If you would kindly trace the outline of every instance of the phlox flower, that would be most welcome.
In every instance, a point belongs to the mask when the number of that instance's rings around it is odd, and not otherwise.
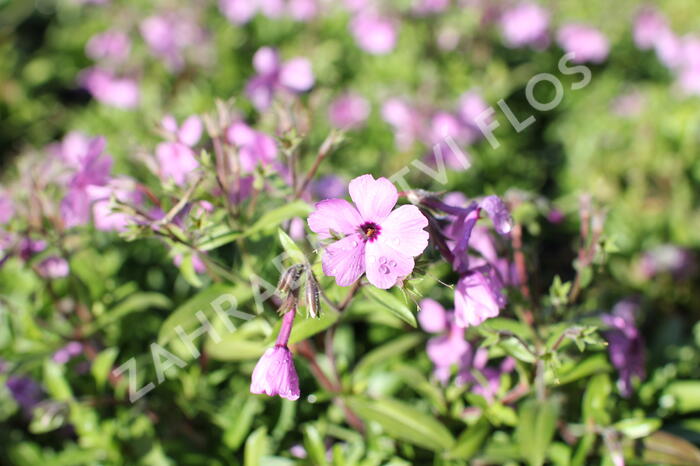
[[[138,83],[133,79],[125,77],[117,77],[110,72],[96,67],[84,70],[80,75],[79,80],[83,87],[97,100],[107,105],[123,109],[130,109],[138,106],[140,99],[140,92]]]
[[[156,157],[161,178],[165,180],[171,179],[175,184],[182,186],[186,183],[188,175],[199,167],[199,163],[196,158],[194,152],[191,148],[199,141],[202,131],[202,122],[197,116],[189,116],[179,128],[173,116],[166,116],[162,123],[163,128],[173,136],[175,140],[161,143],[156,147]]]
[[[447,383],[454,365],[462,365],[469,357],[471,347],[464,337],[464,329],[456,325],[454,321],[454,312],[445,310],[439,303],[426,297],[419,304],[418,320],[420,325],[426,332],[440,334],[431,338],[427,343],[426,350],[428,356],[435,366],[434,375],[443,383]]]
[[[129,55],[131,44],[128,35],[122,31],[114,30],[108,30],[92,37],[88,42],[85,49],[86,55],[94,60],[104,60],[111,61],[115,63],[120,63],[127,59]]]
[[[602,334],[609,344],[608,349],[611,361],[619,374],[618,386],[622,395],[628,398],[632,393],[632,381],[634,377],[641,379],[645,377],[645,361],[644,340],[636,326],[634,315],[638,308],[637,304],[629,300],[623,300],[616,305],[611,314],[602,315],[602,321],[611,328]]]
[[[315,78],[309,60],[303,57],[296,57],[284,62],[281,61],[276,50],[270,47],[262,47],[255,54],[253,58],[253,65],[257,73],[248,83],[245,91],[255,107],[260,111],[267,109],[270,105],[277,90],[284,90],[294,93],[299,93],[307,91],[314,85]]]
[[[376,15],[372,13],[358,13],[351,22],[350,29],[359,47],[370,54],[379,55],[384,55],[390,53],[395,48],[398,34],[397,29],[393,21]]]
[[[598,64],[603,62],[609,54],[610,46],[608,39],[604,34],[595,28],[580,24],[568,24],[559,29],[557,36],[558,42],[565,52],[574,54],[571,61],[574,63],[582,63],[589,62]]]
[[[370,113],[370,106],[367,100],[360,95],[353,93],[348,93],[336,99],[330,104],[328,114],[331,124],[335,127],[341,129],[355,129],[363,125]]]
[[[309,227],[323,239],[330,239],[337,235],[345,235],[325,247],[322,259],[323,270],[326,275],[335,277],[337,285],[349,286],[365,272],[370,283],[379,288],[388,289],[410,274],[414,267],[414,257],[420,255],[427,246],[429,234],[423,229],[429,224],[426,218],[414,205],[404,205],[392,211],[398,199],[398,191],[387,178],[374,179],[371,175],[363,175],[349,182],[349,192],[355,206],[344,199],[327,199],[316,204],[316,209],[308,218]]]
[[[522,3],[504,12],[500,21],[501,30],[507,46],[515,48],[527,46],[532,46],[536,48],[546,48],[549,44],[548,30],[550,15],[548,11],[542,7],[534,3]]]
[[[491,265],[483,265],[472,269],[460,278],[455,289],[455,312],[457,325],[461,327],[477,326],[489,318],[496,317],[506,304],[506,299],[502,292],[503,284],[497,271]]]

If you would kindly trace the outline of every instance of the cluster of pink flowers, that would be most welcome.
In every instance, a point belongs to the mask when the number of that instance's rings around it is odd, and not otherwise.
[[[686,93],[700,95],[700,37],[690,34],[683,36],[678,36],[670,27],[665,17],[659,12],[648,7],[641,10],[636,17],[633,34],[635,44],[642,50],[654,50],[659,60],[667,67],[676,74],[680,88]]]
[[[479,141],[483,135],[478,125],[478,117],[489,107],[479,93],[474,90],[469,90],[461,95],[455,111],[424,109],[412,105],[404,99],[398,98],[387,99],[382,106],[381,113],[383,119],[392,126],[397,147],[402,150],[406,150],[412,147],[415,142],[420,141],[429,148],[427,158],[434,162],[436,157],[440,156],[448,168],[455,170],[464,170],[469,166],[461,150],[457,150],[454,145],[467,146]]]
[[[285,16],[289,17],[297,21],[309,21],[315,18],[319,12],[319,6],[317,0],[219,0],[219,6],[221,11],[231,23],[238,25],[245,24],[252,20],[258,12],[271,19],[276,19]]]
[[[438,335],[431,338],[427,344],[426,353],[435,366],[434,375],[441,383],[446,383],[451,379],[453,367],[457,367],[457,374],[455,380],[456,385],[473,384],[472,391],[492,402],[500,387],[500,378],[502,374],[511,372],[515,366],[515,359],[506,356],[498,368],[488,367],[488,350],[484,348],[476,348],[465,339],[464,328],[456,322],[455,312],[446,310],[437,302],[426,297],[419,304],[418,320],[424,331]],[[478,372],[482,377],[475,376],[474,371]]]

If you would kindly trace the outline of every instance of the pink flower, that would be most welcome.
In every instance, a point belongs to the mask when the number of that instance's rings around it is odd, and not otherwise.
[[[277,90],[283,90],[293,93],[299,93],[307,91],[314,85],[315,78],[309,60],[302,57],[297,57],[283,63],[280,61],[277,51],[270,47],[263,47],[256,52],[253,58],[253,65],[257,72],[256,76],[249,81],[246,87],[246,92],[255,107],[260,111],[268,109]]]
[[[422,130],[423,119],[419,111],[410,106],[405,100],[398,98],[390,98],[383,103],[381,111],[382,118],[393,127],[394,131],[396,146],[403,150],[410,148],[419,136]]]
[[[371,54],[379,55],[383,55],[392,51],[395,47],[397,39],[397,31],[392,21],[369,13],[359,13],[352,21],[350,27],[352,33],[359,47]]]
[[[43,277],[52,279],[66,277],[69,272],[69,266],[66,260],[57,256],[52,256],[45,259],[37,265],[38,273]]]
[[[118,63],[122,62],[128,58],[131,46],[129,38],[127,34],[121,31],[111,30],[93,36],[88,42],[86,46],[86,55],[94,60],[106,60]]]
[[[255,15],[257,11],[257,2],[252,0],[219,0],[219,7],[228,20],[234,24],[240,25],[249,22]]]
[[[97,100],[103,103],[117,108],[128,109],[136,107],[139,103],[140,97],[140,92],[138,84],[135,80],[128,78],[118,78],[109,72],[98,68],[94,67],[83,71],[80,77],[80,81],[84,88]]]
[[[11,198],[0,191],[0,225],[8,223],[14,215],[14,205]]]
[[[568,53],[573,53],[572,63],[583,63],[587,62],[596,63],[601,63],[608,57],[610,46],[608,39],[601,32],[594,28],[585,25],[577,24],[568,24],[559,29],[557,39],[562,48]]]
[[[426,298],[419,303],[418,321],[425,332],[442,334],[429,339],[426,348],[427,354],[435,366],[434,375],[443,383],[447,383],[451,373],[452,366],[457,365],[461,368],[471,352],[471,347],[464,337],[464,329],[454,324],[454,311],[447,311],[436,301]]]
[[[166,131],[175,137],[178,142],[192,148],[201,138],[203,127],[202,123],[199,117],[195,115],[189,116],[179,128],[175,118],[171,115],[166,115],[162,120],[161,124]]]
[[[259,165],[268,166],[276,160],[278,155],[277,146],[275,140],[267,134],[255,130],[243,122],[239,121],[232,124],[226,131],[226,137],[228,142],[238,148],[238,153],[241,165],[241,168],[244,173],[250,173],[254,171],[255,167]]]
[[[326,246],[322,259],[324,274],[334,276],[338,285],[347,286],[353,283],[365,272],[370,283],[379,288],[388,289],[410,274],[414,267],[414,256],[420,255],[428,244],[428,233],[423,229],[428,225],[428,221],[418,208],[412,205],[404,205],[391,212],[398,199],[398,191],[387,178],[374,179],[371,175],[362,175],[349,183],[349,193],[356,206],[342,199],[330,199],[316,203],[316,209],[308,218],[309,227],[323,239],[330,239],[341,233],[344,237]]]
[[[369,115],[370,111],[370,106],[366,99],[357,94],[349,93],[338,98],[331,103],[329,109],[329,120],[334,127],[342,129],[354,129],[362,126]]]
[[[156,160],[157,158],[161,178],[165,180],[171,180],[179,186],[185,185],[190,174],[199,167],[199,163],[195,157],[194,152],[186,145],[176,142],[162,142],[156,148]]]
[[[501,292],[503,286],[497,272],[489,265],[473,268],[469,273],[460,278],[455,289],[455,302],[456,322],[458,326],[463,327],[476,326],[488,319],[497,316],[502,308],[506,305],[506,298]]]
[[[447,9],[450,4],[450,0],[415,0],[413,7],[414,12],[419,15],[425,15],[439,13]]]
[[[275,346],[266,350],[254,369],[251,382],[250,391],[255,394],[265,394],[269,396],[278,396],[291,400],[297,400],[300,396],[299,382],[291,353],[287,345],[296,311],[296,309],[292,309],[284,315],[281,328]]]
[[[537,4],[531,3],[522,3],[506,11],[501,18],[500,23],[503,36],[507,45],[514,48],[527,46],[531,46],[542,49],[549,45],[548,29],[550,16],[549,12]]]
[[[172,11],[167,14],[151,16],[143,20],[140,25],[140,31],[152,54],[163,60],[171,70],[178,71],[182,69],[185,63],[184,53],[187,48],[202,42],[205,38],[205,34],[196,22],[184,13]]]
[[[121,232],[125,231],[131,223],[134,223],[132,218],[123,212],[114,212],[111,199],[113,197],[120,202],[128,204],[140,204],[142,200],[141,195],[136,189],[134,181],[128,178],[114,178],[105,186],[90,186],[87,190],[90,198],[94,201],[92,205],[92,210],[93,222],[96,229],[103,231],[116,231]]]
[[[634,34],[634,41],[638,48],[642,50],[647,50],[653,48],[656,44],[660,36],[668,31],[668,26],[665,17],[656,10],[648,8],[643,8],[635,18],[633,36]]]

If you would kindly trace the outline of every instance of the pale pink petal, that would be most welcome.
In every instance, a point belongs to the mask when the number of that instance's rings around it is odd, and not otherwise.
[[[278,53],[274,48],[268,47],[261,47],[255,54],[253,58],[253,65],[258,74],[265,75],[274,73],[278,70],[280,63]]]
[[[195,145],[199,140],[201,136],[203,128],[201,120],[195,115],[194,115],[187,118],[183,123],[178,132],[178,139],[184,144],[191,147]]]
[[[413,257],[404,254],[398,251],[387,244],[380,241],[375,241],[366,243],[366,271],[367,277],[370,283],[375,286],[382,289],[386,289],[390,288],[396,284],[398,280],[408,276],[412,271],[414,267],[414,262]]]
[[[365,272],[365,244],[360,234],[353,234],[333,243],[326,247],[322,259],[323,273],[328,276],[334,276],[339,286],[348,286],[355,282]]]
[[[173,134],[177,133],[178,127],[177,122],[174,116],[170,115],[166,115],[161,121],[161,125],[166,132]]]
[[[429,238],[429,233],[423,229],[428,226],[428,221],[416,206],[410,205],[404,205],[392,211],[389,215],[381,224],[382,229],[378,241],[387,243],[396,249],[407,255],[416,256],[422,253],[427,246]]]
[[[316,204],[316,210],[308,217],[308,223],[311,230],[318,234],[321,239],[332,238],[332,232],[348,235],[355,233],[362,223],[362,218],[355,208],[349,202],[342,199],[327,199]]]
[[[447,327],[447,314],[443,306],[433,299],[425,298],[419,304],[418,320],[422,329],[431,333],[439,333],[444,331]]]
[[[365,221],[373,221],[379,223],[388,216],[398,200],[398,193],[394,185],[387,179],[382,177],[375,180],[372,175],[366,174],[352,180],[349,184],[349,192],[360,213]]]
[[[296,92],[303,92],[308,90],[314,85],[314,77],[311,65],[308,59],[300,57],[289,60],[289,61],[284,64],[281,70],[279,79],[282,85]]]

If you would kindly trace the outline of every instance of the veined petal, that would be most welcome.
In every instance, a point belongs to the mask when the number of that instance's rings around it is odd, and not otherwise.
[[[406,255],[416,256],[420,254],[424,251],[428,244],[429,234],[423,229],[428,226],[428,221],[416,206],[410,205],[403,205],[390,213],[388,217],[381,223],[382,231],[377,241],[385,242],[395,249],[399,250]]]
[[[322,259],[323,272],[326,276],[335,276],[336,282],[339,286],[348,286],[355,282],[365,271],[365,243],[360,234],[353,234],[333,243],[326,247]]]
[[[411,273],[414,267],[414,261],[412,257],[399,252],[384,242],[378,241],[366,243],[366,269],[367,277],[371,284],[382,289],[388,289],[395,285],[398,279],[405,277]]]
[[[342,199],[327,199],[316,204],[316,210],[308,217],[308,223],[311,230],[318,234],[321,239],[332,238],[332,231],[346,235],[354,234],[362,223],[362,219],[359,213],[352,204]]]
[[[375,180],[372,175],[366,174],[352,180],[349,184],[349,192],[351,197],[365,221],[373,221],[378,223],[384,220],[388,216],[398,200],[398,193],[396,187],[387,179],[382,177]]]

